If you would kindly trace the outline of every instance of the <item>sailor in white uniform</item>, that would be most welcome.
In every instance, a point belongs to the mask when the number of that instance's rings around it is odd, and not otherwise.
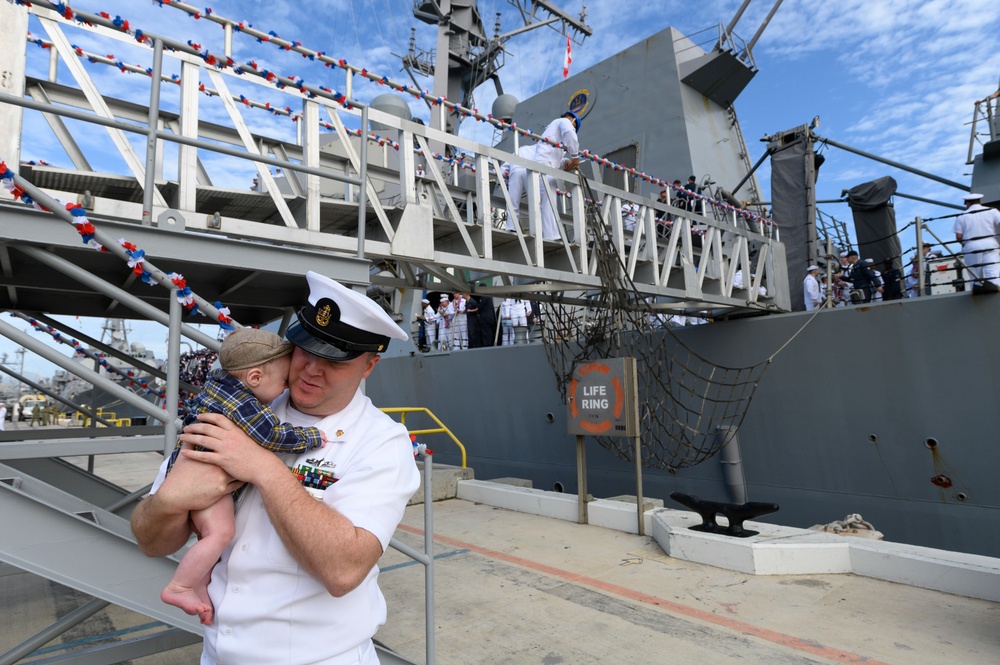
[[[168,477],[163,464],[149,496],[136,507],[132,517],[132,529],[144,554],[162,557],[180,548],[190,536],[188,513],[246,482],[251,483],[237,501],[235,536],[212,573],[209,593],[216,612],[213,623],[205,627],[201,665],[377,665],[378,659],[371,637],[386,620],[386,603],[377,583],[379,558],[385,550],[420,480],[406,428],[379,411],[360,390],[360,382],[371,373],[390,340],[408,338],[376,302],[323,276],[309,272],[309,304],[300,309],[286,336],[295,345],[289,375],[289,389],[271,405],[281,421],[303,426],[318,426],[330,441],[324,448],[297,455],[277,455],[259,446],[220,414],[203,415],[180,436],[185,447]]]
[[[442,294],[440,300],[437,312],[438,316],[437,324],[438,328],[438,338],[439,350],[445,351],[451,349],[452,337],[452,326],[455,313],[454,307],[449,298],[446,294]]]
[[[634,231],[637,219],[638,207],[637,205],[626,200],[621,207],[621,211],[624,231],[630,232]]]
[[[501,341],[501,345],[511,345],[515,344],[515,332],[517,328],[527,328],[527,316],[531,311],[530,304],[520,299],[508,298],[501,303],[501,326],[503,334]]]
[[[1000,247],[997,236],[1000,231],[1000,211],[981,205],[982,194],[970,193],[964,197],[966,211],[956,218],[953,228],[957,241],[962,242],[963,259],[974,282],[989,281],[1000,288]]]
[[[823,300],[818,279],[819,269],[817,265],[810,265],[807,269],[807,273],[803,282],[804,302],[806,311],[813,311],[819,309],[822,304]]]
[[[501,167],[501,175],[507,179],[508,193],[510,197],[511,205],[507,210],[505,229],[509,231],[515,231],[515,226],[518,222],[518,213],[522,196],[525,190],[528,173],[527,168],[504,161]],[[535,145],[524,145],[518,148],[517,156],[534,161]]]
[[[453,323],[452,342],[452,348],[461,350],[468,349],[468,333],[467,312],[466,314],[468,300],[464,294],[456,293],[452,304],[455,310]]]
[[[439,316],[437,312],[431,305],[429,299],[422,299],[423,312],[422,316],[425,327],[425,344],[430,349],[435,349],[438,342],[438,330]]]
[[[566,111],[563,115],[549,123],[542,134],[544,139],[549,139],[549,143],[540,141],[535,147],[533,160],[551,167],[571,171],[579,166],[579,141],[577,133],[580,129],[581,121],[578,115],[571,111]],[[542,186],[541,207],[543,240],[557,240],[562,237],[550,200]],[[557,182],[554,177],[547,177],[546,181],[550,189],[555,193]]]

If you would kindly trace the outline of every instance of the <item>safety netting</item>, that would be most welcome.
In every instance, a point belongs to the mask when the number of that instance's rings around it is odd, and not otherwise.
[[[716,454],[734,437],[743,420],[768,361],[747,367],[727,367],[710,361],[686,345],[668,326],[649,298],[638,292],[627,271],[586,179],[579,178],[586,202],[586,229],[601,287],[583,295],[586,304],[560,304],[557,294],[540,305],[543,343],[564,402],[574,370],[579,364],[603,358],[636,357],[642,466],[670,471],[694,466]],[[598,442],[624,460],[635,462],[635,447],[632,438],[596,436]]]

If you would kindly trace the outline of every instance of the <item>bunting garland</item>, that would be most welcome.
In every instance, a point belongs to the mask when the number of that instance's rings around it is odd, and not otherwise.
[[[127,382],[128,387],[133,388],[137,394],[152,394],[162,400],[166,394],[164,389],[155,390],[151,388],[146,380],[138,379],[134,369],[124,370],[111,364],[105,354],[87,349],[79,341],[74,338],[65,339],[60,331],[52,326],[44,324],[38,320],[20,313],[10,312],[10,316],[24,320],[32,326],[36,331],[49,334],[54,341],[70,346],[74,349],[74,354],[86,357],[95,361],[108,372],[117,375]]]
[[[82,205],[73,203],[64,204],[57,202],[64,206],[71,216],[72,223],[82,238],[85,244],[106,253],[108,249],[95,239],[96,229],[86,216],[86,212]],[[119,238],[117,242],[124,249],[128,266],[144,283],[154,286],[159,283],[146,268],[145,251],[123,238]],[[41,211],[50,212],[30,197],[24,189],[16,184],[14,172],[8,168],[5,162],[0,159],[0,183],[16,199]],[[177,298],[191,314],[200,313],[196,303],[194,294],[188,286],[182,275],[171,273],[167,277],[177,288]],[[236,324],[231,317],[229,308],[217,301],[214,305],[218,312],[218,323],[223,329],[230,331],[235,329]]]

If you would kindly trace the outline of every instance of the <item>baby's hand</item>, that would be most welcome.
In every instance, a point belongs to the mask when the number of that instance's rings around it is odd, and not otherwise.
[[[327,437],[324,431],[320,430],[320,434],[322,443],[321,444],[321,448],[326,446],[328,442]]]

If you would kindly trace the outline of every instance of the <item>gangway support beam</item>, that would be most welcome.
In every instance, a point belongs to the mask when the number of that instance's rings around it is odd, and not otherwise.
[[[159,594],[175,572],[176,561],[171,558],[148,558],[141,554],[131,536],[130,526],[127,520],[83,501],[6,465],[0,465],[0,532],[6,534],[0,543],[0,560],[16,567],[193,633],[202,632],[197,619],[161,602]],[[65,556],[66,548],[72,548],[73,556]]]

